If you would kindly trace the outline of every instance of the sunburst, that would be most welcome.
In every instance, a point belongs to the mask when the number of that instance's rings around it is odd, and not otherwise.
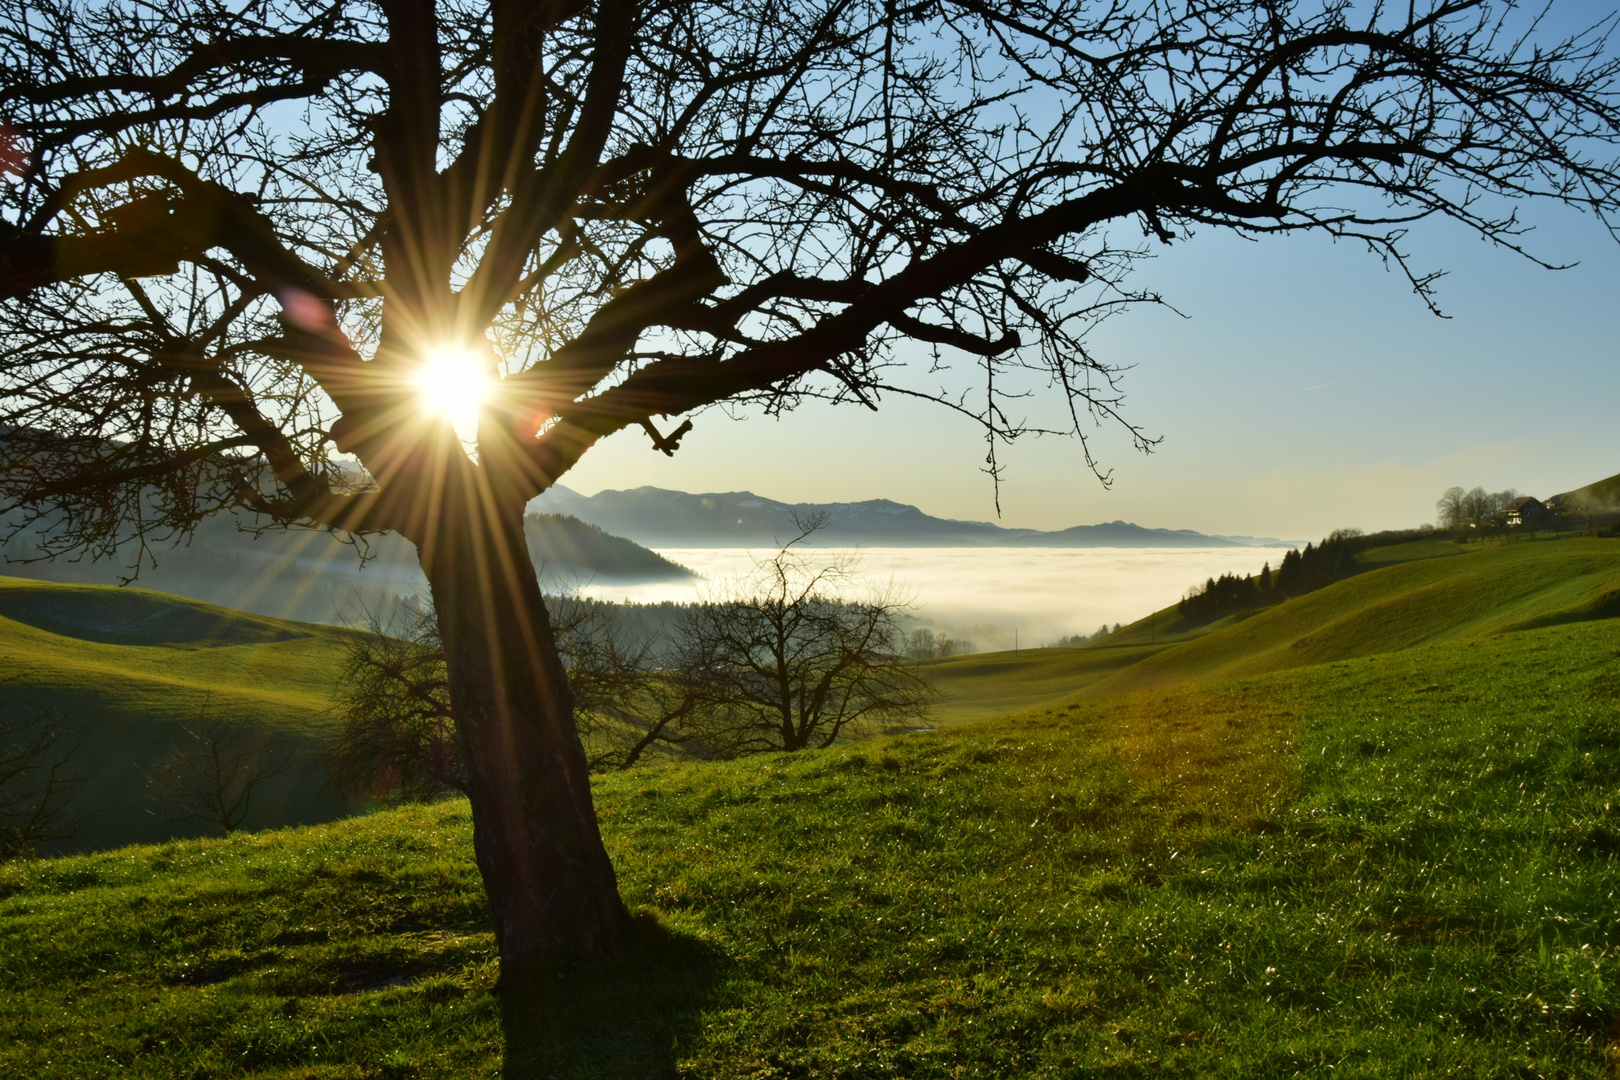
[[[471,445],[476,441],[480,410],[494,395],[496,379],[487,359],[471,349],[460,346],[439,346],[424,351],[422,364],[414,377],[423,412],[449,419],[463,443]]]

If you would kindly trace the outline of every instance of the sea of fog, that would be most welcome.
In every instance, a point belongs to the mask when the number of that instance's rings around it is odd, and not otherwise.
[[[868,584],[892,582],[913,598],[912,617],[921,624],[973,643],[981,652],[1011,648],[1017,643],[1027,648],[1052,643],[1064,636],[1094,633],[1101,624],[1130,623],[1178,600],[1193,585],[1225,572],[1254,573],[1266,562],[1279,563],[1282,549],[1229,547],[1186,549],[1103,548],[973,548],[869,548],[851,552]],[[758,559],[770,557],[775,551],[731,548],[658,548],[660,554],[702,575],[703,581],[634,585],[585,583],[579,591],[597,599],[643,602],[698,600],[710,585],[748,573]],[[806,549],[807,559],[826,559],[828,549]]]

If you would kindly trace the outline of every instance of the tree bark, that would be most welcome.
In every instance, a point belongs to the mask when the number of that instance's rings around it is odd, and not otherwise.
[[[491,906],[504,983],[526,982],[558,961],[611,951],[621,938],[626,916],[596,821],[585,755],[574,725],[573,702],[522,528],[523,502],[515,497],[497,504],[486,489],[450,502],[420,546],[421,563],[430,583],[445,655],[452,708],[468,771],[475,855]]]

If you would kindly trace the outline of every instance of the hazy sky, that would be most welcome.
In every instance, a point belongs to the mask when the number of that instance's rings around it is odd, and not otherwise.
[[[1209,232],[1164,250],[1137,273],[1187,317],[1143,307],[1107,323],[1092,339],[1104,359],[1137,366],[1125,376],[1128,417],[1165,440],[1152,455],[1140,455],[1120,432],[1102,429],[1093,445],[1116,479],[1107,491],[1087,471],[1076,443],[1052,438],[1022,442],[1003,454],[1002,524],[1048,529],[1113,520],[1228,534],[1315,537],[1343,524],[1372,529],[1430,522],[1438,493],[1452,483],[1547,496],[1620,471],[1620,248],[1594,220],[1555,207],[1526,207],[1538,228],[1530,243],[1544,259],[1581,264],[1570,270],[1546,271],[1441,222],[1420,226],[1413,244],[1421,267],[1447,269],[1439,299],[1450,320],[1431,316],[1400,277],[1362,249],[1312,236],[1251,243]],[[879,412],[811,403],[782,421],[703,413],[673,459],[656,453],[638,429],[599,444],[562,482],[585,493],[647,484],[695,492],[748,490],[784,501],[835,501],[890,497],[943,517],[995,520],[991,481],[981,472],[984,444],[972,425],[937,406],[890,399]]]

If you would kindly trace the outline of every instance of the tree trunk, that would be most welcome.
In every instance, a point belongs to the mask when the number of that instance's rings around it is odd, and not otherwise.
[[[600,954],[617,946],[626,918],[612,866],[602,843],[593,806],[585,756],[574,725],[572,698],[522,529],[523,504],[493,505],[487,489],[438,515],[433,533],[418,547],[434,600],[447,667],[451,704],[468,771],[476,859],[490,902],[505,983],[528,982],[557,960]]]

